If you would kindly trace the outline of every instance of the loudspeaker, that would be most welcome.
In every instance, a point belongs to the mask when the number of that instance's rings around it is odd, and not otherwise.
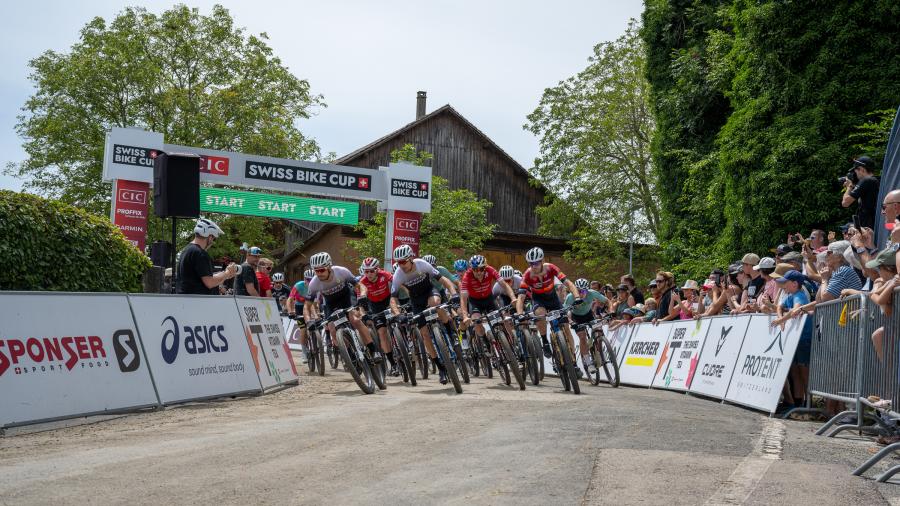
[[[151,244],[150,251],[150,256],[152,265],[165,268],[169,266],[172,249],[172,246],[170,242],[164,241],[155,241]]]
[[[160,152],[154,160],[154,211],[156,216],[161,217],[199,218],[199,179],[200,157],[196,155],[168,154]]]

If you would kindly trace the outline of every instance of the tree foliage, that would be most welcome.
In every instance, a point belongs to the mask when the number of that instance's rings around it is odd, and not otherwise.
[[[485,241],[491,238],[494,226],[487,221],[487,212],[492,204],[488,201],[477,197],[473,192],[463,189],[451,190],[446,179],[433,175],[431,184],[432,198],[431,212],[424,214],[420,227],[420,250],[423,254],[432,254],[444,265],[450,265],[456,256],[453,250],[461,250],[464,254],[469,255],[481,250]],[[376,214],[373,219],[359,224],[356,229],[365,235],[362,239],[349,241],[350,246],[362,257],[382,258],[384,251],[386,214],[382,212]],[[407,144],[391,152],[391,162],[407,162],[421,166],[429,164],[433,154],[423,151],[417,151],[413,144]]]
[[[46,51],[29,63],[36,91],[26,102],[16,128],[28,157],[22,164],[7,166],[7,173],[26,179],[24,188],[81,207],[96,215],[109,216],[110,185],[101,181],[105,132],[111,127],[138,127],[164,134],[168,143],[297,159],[316,159],[320,154],[318,145],[299,131],[297,121],[310,117],[316,107],[324,106],[321,96],[311,93],[308,81],[295,77],[267,45],[267,34],[249,35],[235,24],[227,9],[216,5],[207,16],[182,4],[157,15],[142,8],[127,8],[109,22],[97,16],[82,28],[79,40],[65,53]],[[259,235],[271,229],[264,219],[238,220],[242,235]],[[231,218],[221,218],[223,229]]]
[[[699,274],[714,266],[729,263],[748,251],[766,252],[790,232],[833,226],[846,220],[850,211],[841,208],[837,177],[846,173],[851,158],[860,154],[851,136],[871,112],[896,107],[900,89],[900,33],[896,22],[900,7],[895,2],[731,1],[649,0],[646,5],[642,35],[648,49],[647,77],[650,81],[657,127],[653,147],[654,166],[661,186],[662,216],[661,240],[668,258],[680,273]]]
[[[58,201],[46,200],[33,195],[0,190],[0,290],[103,292],[141,292],[141,276],[150,266],[150,260],[138,251],[109,220],[97,217]]]

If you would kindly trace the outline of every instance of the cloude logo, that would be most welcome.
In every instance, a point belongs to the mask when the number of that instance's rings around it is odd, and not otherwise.
[[[165,330],[161,342],[161,353],[164,360],[167,364],[171,364],[177,359],[182,341],[182,330],[184,334],[183,342],[185,351],[189,354],[201,354],[217,352],[225,352],[229,350],[228,342],[224,334],[224,325],[198,325],[194,326],[186,325],[180,328],[178,323],[173,316],[168,316],[163,320],[161,325]]]

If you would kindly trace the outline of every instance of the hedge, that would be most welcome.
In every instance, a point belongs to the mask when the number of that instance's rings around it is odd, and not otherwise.
[[[45,199],[29,194],[0,190],[0,290],[99,292],[141,292],[141,275],[151,266],[149,259],[134,247],[110,221],[61,202]]]

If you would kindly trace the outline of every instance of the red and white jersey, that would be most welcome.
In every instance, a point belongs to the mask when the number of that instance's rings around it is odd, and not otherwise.
[[[373,302],[380,302],[390,297],[391,293],[391,288],[393,277],[391,274],[379,268],[374,281],[370,281],[368,276],[364,274],[359,282],[366,288],[368,299]]]
[[[493,284],[500,278],[497,270],[490,266],[486,266],[481,280],[477,279],[473,270],[469,269],[465,272],[460,283],[460,292],[467,293],[469,297],[476,299],[483,299],[491,297]]]
[[[532,268],[528,268],[523,275],[522,281],[519,287],[519,292],[523,293],[530,290],[534,294],[543,294],[552,292],[557,281],[562,282],[566,280],[566,276],[558,267],[551,263],[545,263],[543,266],[543,272],[539,275],[533,274]]]

